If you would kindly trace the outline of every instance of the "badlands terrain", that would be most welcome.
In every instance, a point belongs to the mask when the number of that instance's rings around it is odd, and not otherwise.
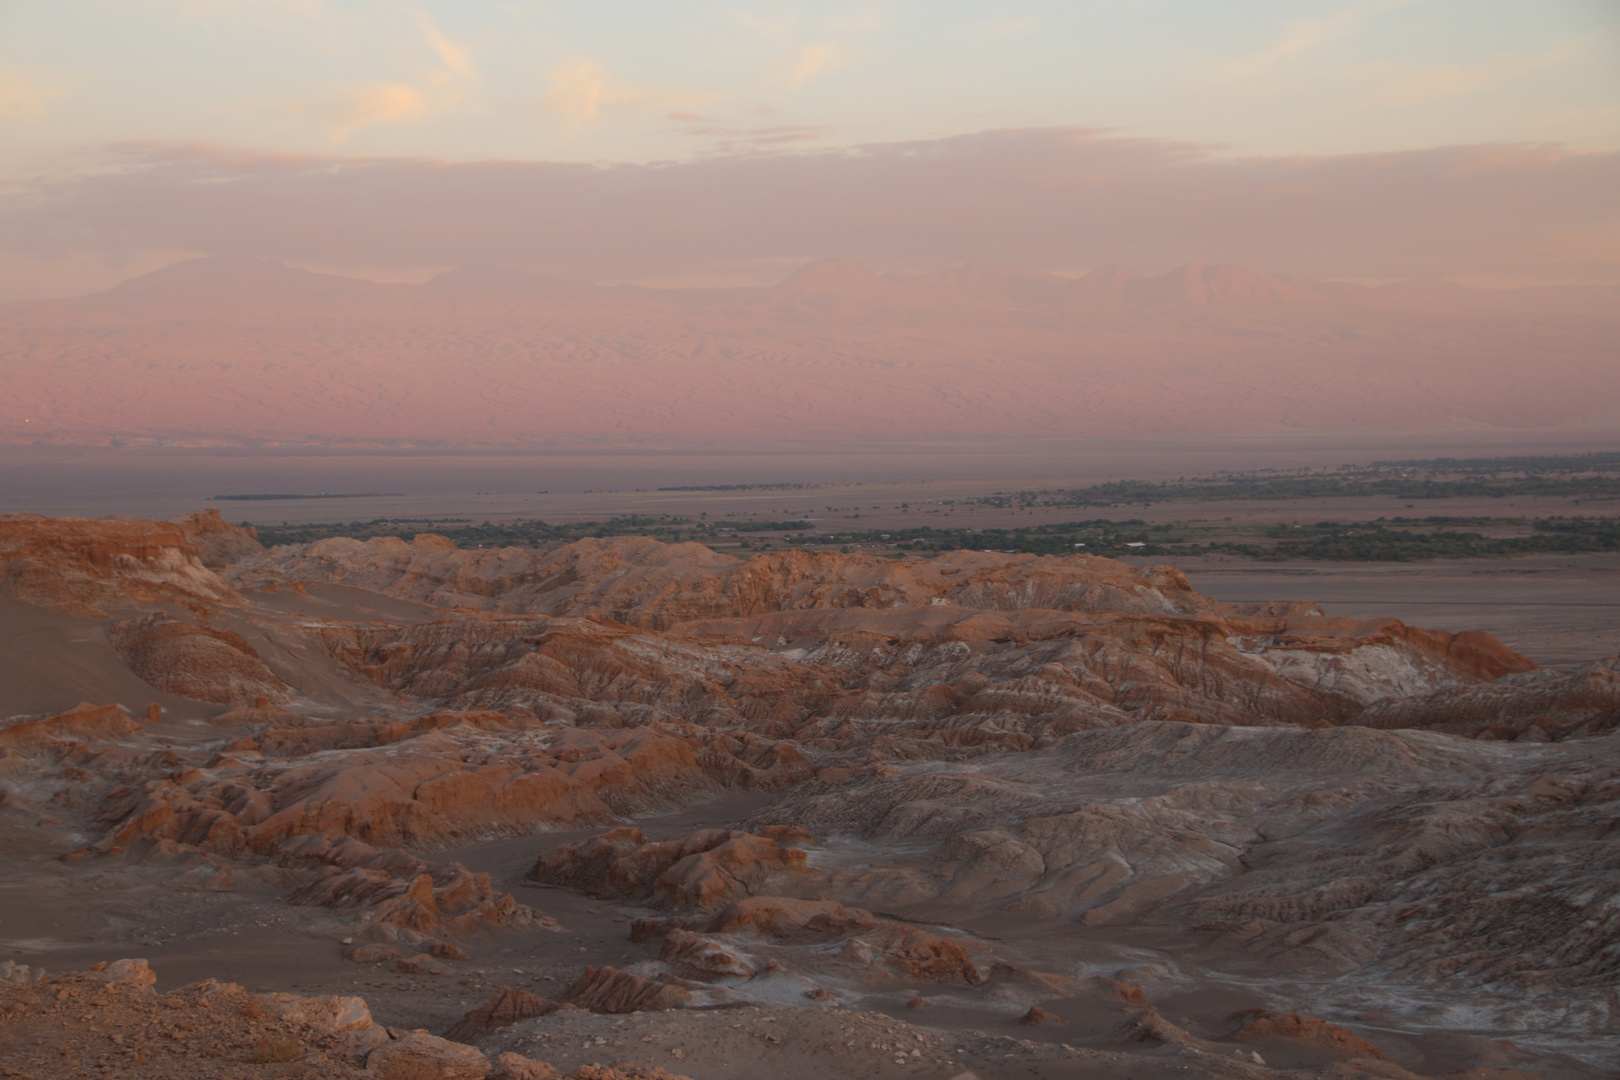
[[[1543,667],[1482,631],[1428,631],[1391,619],[1330,617],[1309,600],[1222,602],[1196,592],[1179,569],[1094,558],[957,551],[926,558],[787,549],[749,556],[640,537],[587,538],[559,547],[462,549],[434,534],[266,547],[207,511],[173,521],[0,517],[0,833],[9,871],[0,891],[0,1073],[15,1076],[697,1077],[1354,1077],[1593,1078],[1620,1068],[1620,664],[1613,658]]]
[[[1576,286],[1487,291],[1436,281],[1370,285],[1280,277],[1242,266],[1190,264],[1156,276],[1108,266],[1074,278],[979,263],[929,274],[883,276],[847,259],[811,264],[771,288],[660,289],[553,282],[519,270],[453,269],[420,284],[379,284],[239,258],[211,257],[176,264],[92,296],[0,306],[0,442],[9,444],[482,448],[770,447],[809,439],[824,448],[869,441],[927,443],[1050,439],[1292,433],[1573,431],[1612,427],[1620,406],[1620,369],[1612,361],[1620,330],[1617,286]]]

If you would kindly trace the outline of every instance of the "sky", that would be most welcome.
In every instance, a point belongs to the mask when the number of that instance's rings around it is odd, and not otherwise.
[[[803,258],[851,255],[883,269],[928,269],[982,257],[1067,273],[1122,260],[1154,272],[1184,261],[1259,261],[1269,270],[1362,280],[1433,274],[1483,284],[1620,280],[1620,4],[1612,0],[1081,0],[996,3],[945,0],[833,3],[596,0],[592,3],[336,0],[0,0],[0,300],[87,291],[186,256],[229,250],[382,279],[412,280],[449,265],[495,261],[608,280],[684,283],[773,280]]]

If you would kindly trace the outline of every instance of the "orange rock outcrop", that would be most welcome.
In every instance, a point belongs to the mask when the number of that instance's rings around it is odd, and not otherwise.
[[[678,986],[652,980],[608,966],[600,968],[587,966],[584,973],[562,996],[562,1002],[594,1012],[615,1014],[642,1011],[656,1011],[682,1007],[691,999],[690,992]]]
[[[446,1038],[465,1043],[474,1043],[491,1032],[526,1019],[547,1015],[561,1008],[561,1004],[520,989],[503,986],[490,1000],[468,1013],[445,1033]]]
[[[104,607],[156,603],[167,600],[228,604],[239,599],[236,592],[204,564],[181,525],[137,519],[52,519],[30,514],[0,515],[0,588],[28,603],[71,614],[100,617]]]
[[[1591,899],[1615,875],[1620,688],[1613,662],[1574,672],[1540,670],[1487,635],[1426,632],[1392,620],[1329,620],[1298,604],[1238,609],[1201,598],[1170,568],[1144,572],[1108,560],[957,553],[931,560],[786,553],[741,561],[694,545],[594,539],[553,551],[460,551],[444,540],[334,542],[265,550],[207,515],[185,524],[50,521],[16,516],[0,521],[1,586],[19,598],[98,619],[134,674],[176,696],[227,707],[207,722],[95,705],[0,726],[0,806],[20,820],[61,822],[68,863],[111,857],[162,863],[177,879],[216,890],[250,882],[353,920],[355,936],[425,970],[477,948],[474,930],[556,927],[485,875],[430,855],[434,849],[565,828],[603,831],[536,857],[532,878],[665,916],[636,924],[650,966],[694,989],[602,968],[577,988],[579,1000],[610,1009],[767,983],[800,964],[866,989],[1016,996],[1019,1010],[1078,991],[1059,977],[1021,970],[952,925],[997,922],[1100,937],[1136,928],[1306,974],[1406,980],[1437,994],[1460,979],[1504,1009],[1554,1009],[1584,1025],[1615,1022],[1606,957],[1616,932]],[[656,840],[624,820],[746,794],[751,819]],[[1162,1042],[1192,1036],[1145,1010],[1133,1030]],[[253,589],[303,581],[349,586],[266,597]],[[368,589],[352,614],[330,598]]]
[[[600,897],[641,901],[669,910],[710,910],[738,896],[754,895],[807,874],[806,855],[801,849],[780,846],[775,840],[732,830],[705,830],[662,841],[647,842],[639,829],[626,827],[608,832],[580,845],[564,845],[542,855],[528,874],[531,879],[542,883],[567,885]]]
[[[1386,1055],[1377,1047],[1339,1025],[1294,1011],[1253,1008],[1233,1014],[1228,1020],[1237,1022],[1240,1026],[1224,1038],[1234,1042],[1274,1039],[1290,1040],[1310,1045],[1338,1057],[1387,1060]]]
[[[271,672],[249,642],[238,633],[203,624],[185,623],[161,613],[115,623],[108,628],[108,636],[135,673],[157,689],[196,700],[219,704],[243,705],[263,699],[266,703],[285,704],[294,696],[285,683]]]

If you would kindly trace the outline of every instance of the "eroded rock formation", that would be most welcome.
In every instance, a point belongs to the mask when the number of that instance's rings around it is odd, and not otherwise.
[[[0,519],[0,590],[73,618],[150,686],[200,707],[188,722],[107,705],[15,718],[0,728],[0,813],[82,836],[60,857],[162,867],[190,888],[272,888],[294,907],[342,916],[358,941],[348,958],[430,972],[478,952],[477,933],[557,929],[502,881],[433,852],[493,839],[536,836],[530,878],[624,908],[647,966],[590,968],[561,999],[613,1014],[779,995],[820,1003],[882,992],[1064,1016],[1102,1009],[1115,1038],[1152,1045],[1291,1040],[1328,1060],[1377,1060],[1377,1049],[1335,1022],[1383,992],[1465,997],[1472,1016],[1564,1033],[1617,1031],[1615,883],[1620,877],[1620,686],[1613,661],[1576,672],[1541,670],[1485,634],[1427,632],[1395,621],[1327,619],[1306,605],[1231,606],[1201,598],[1172,567],[1143,572],[1105,559],[956,553],[929,560],[788,552],[740,560],[694,545],[593,539],[555,550],[460,551],[436,537],[266,549],[212,515],[179,523]],[[1157,1014],[1137,987],[1031,959],[962,927],[1000,926],[1106,942],[1129,932],[1173,940],[1206,979],[1270,974],[1361,988],[1233,1019],[1224,1031],[1199,1033]],[[663,828],[628,820],[745,795],[751,809],[723,828]],[[516,989],[458,1030],[474,1039],[535,1007]],[[345,616],[327,585],[392,599]],[[398,1038],[383,1062],[454,1052]],[[602,831],[574,844],[543,843],[537,835],[564,828]]]
[[[135,673],[155,688],[184,697],[212,703],[241,705],[259,701],[281,704],[293,699],[288,687],[267,668],[251,644],[239,634],[204,624],[181,622],[161,613],[117,622],[108,627],[109,637]]]
[[[774,839],[731,830],[708,830],[649,843],[638,829],[627,827],[603,834],[582,845],[559,846],[541,857],[529,874],[538,882],[568,885],[601,897],[642,902],[667,910],[712,909],[736,897],[755,895],[809,874],[804,851],[780,846]]]
[[[137,519],[51,519],[31,514],[0,515],[0,588],[27,602],[61,612],[99,617],[103,607],[156,603],[165,600],[196,603],[229,603],[237,599],[235,591],[206,566],[181,525]]]

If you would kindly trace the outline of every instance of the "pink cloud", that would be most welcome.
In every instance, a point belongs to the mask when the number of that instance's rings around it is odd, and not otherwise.
[[[586,278],[635,278],[748,260],[849,256],[883,269],[932,268],[979,258],[1065,272],[1116,261],[1152,271],[1192,260],[1235,262],[1310,277],[1382,278],[1451,275],[1497,275],[1597,280],[1620,279],[1620,153],[1571,153],[1551,145],[1488,145],[1328,157],[1232,158],[1202,146],[1077,129],[1004,130],[933,140],[792,153],[754,154],[760,140],[812,138],[813,128],[739,131],[735,154],[683,163],[603,166],[523,161],[474,162],[277,154],[197,145],[133,144],[110,149],[106,168],[14,191],[0,207],[0,246],[15,252],[175,250],[248,253],[287,261],[334,265],[515,265]]]

